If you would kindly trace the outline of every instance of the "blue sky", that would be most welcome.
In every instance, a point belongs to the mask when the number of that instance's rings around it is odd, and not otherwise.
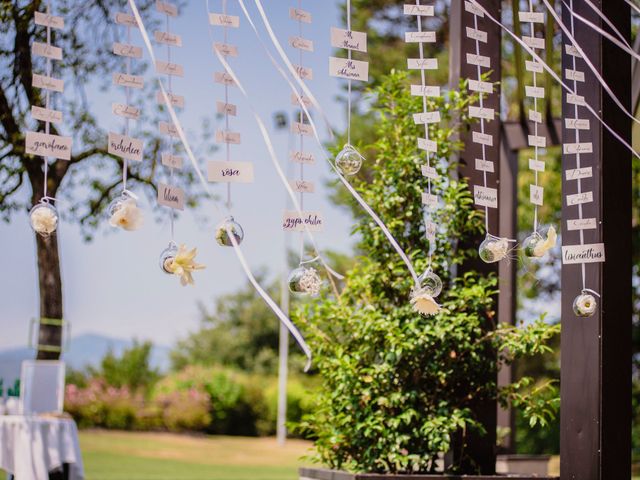
[[[198,326],[198,301],[211,306],[216,296],[233,291],[245,283],[244,276],[233,252],[215,245],[214,230],[218,221],[212,203],[205,203],[195,212],[184,213],[176,225],[176,240],[199,248],[199,260],[207,265],[207,270],[196,273],[196,287],[181,288],[177,279],[160,273],[157,259],[169,240],[168,222],[154,223],[151,209],[157,207],[144,203],[147,223],[137,232],[113,231],[105,224],[92,243],[84,243],[77,226],[64,222],[59,229],[66,320],[71,322],[74,335],[93,331],[116,337],[149,339],[159,344],[170,344]],[[233,130],[242,132],[243,144],[232,149],[234,160],[254,161],[256,180],[252,185],[234,186],[234,215],[245,229],[244,253],[255,271],[265,267],[274,275],[282,270],[284,235],[279,227],[285,203],[285,192],[274,171],[256,124],[239,92],[232,90],[231,99],[239,108],[238,117],[232,121]],[[189,1],[179,18],[172,21],[172,31],[183,36],[184,47],[173,51],[173,61],[184,65],[185,77],[174,80],[174,92],[186,96],[186,107],[180,114],[181,124],[197,138],[203,118],[214,121],[216,100],[222,100],[222,88],[212,82],[213,72],[223,70],[212,51],[208,29],[205,0]],[[5,274],[0,276],[0,328],[0,348],[26,345],[29,320],[38,315],[38,292],[34,238],[25,215],[15,215],[10,225],[0,224],[0,246],[5,254]],[[288,166],[287,134],[273,131],[272,115],[277,111],[291,111],[289,90],[265,56],[247,22],[241,17],[241,29],[229,30],[229,42],[238,45],[240,56],[229,60],[251,97],[251,102],[269,126],[282,166]],[[304,64],[314,69],[314,78],[309,84],[337,130],[344,128],[344,109],[335,99],[340,93],[340,81],[328,76],[329,28],[340,23],[337,2],[324,0],[303,0],[303,8],[313,13],[313,24],[304,26],[304,35],[315,42],[315,53],[305,55]],[[315,182],[318,192],[307,197],[305,208],[324,211],[326,231],[316,236],[321,248],[348,251],[353,242],[349,216],[329,203],[323,184],[330,174],[327,164],[321,161],[307,170],[307,178]],[[90,99],[104,128],[119,131],[122,123],[111,114],[111,102],[123,102],[124,96],[120,88],[104,92],[97,88],[89,88]],[[288,9],[298,2],[278,0],[264,4],[282,43],[286,45],[289,35],[297,35],[297,24],[289,19]],[[242,16],[236,2],[229,2],[229,13]],[[261,26],[257,11],[247,2],[255,21]],[[132,42],[143,47],[141,37],[135,31]],[[155,48],[159,59],[164,60],[165,49]],[[224,160],[221,149],[210,158]],[[212,1],[212,11],[220,9],[220,1]],[[222,41],[222,32],[214,31],[215,40]],[[223,185],[214,185],[214,190],[223,194]],[[208,158],[198,158],[204,170]]]

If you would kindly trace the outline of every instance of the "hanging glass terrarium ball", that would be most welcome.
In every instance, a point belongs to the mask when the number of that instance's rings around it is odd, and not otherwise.
[[[301,265],[290,273],[288,280],[289,290],[293,293],[302,296],[309,296],[313,297],[317,296],[320,292],[323,282],[316,269],[312,267],[306,267]]]
[[[549,226],[548,228],[534,232],[524,240],[523,245],[524,254],[528,257],[533,258],[541,258],[556,245],[557,235],[554,226]]]
[[[159,265],[161,269],[164,273],[172,275],[174,273],[171,269],[171,265],[175,258],[178,251],[177,245],[171,241],[167,247],[161,253],[159,261]]]
[[[593,316],[597,308],[597,302],[594,296],[584,291],[574,299],[573,305],[573,309],[576,316],[581,317],[589,317]]]
[[[487,235],[484,241],[479,245],[479,257],[486,263],[494,263],[503,259],[507,256],[509,248],[508,241],[506,238],[501,238],[490,235]]]
[[[231,238],[229,235],[229,231],[232,234],[237,244],[240,245],[244,237],[244,232],[240,224],[238,223],[230,216],[216,228],[216,240],[220,246],[225,246],[232,247],[233,243]]]
[[[58,223],[58,214],[56,208],[48,202],[42,201],[32,207],[29,214],[30,222],[32,229],[38,234],[45,238],[46,238],[56,231]]]
[[[136,230],[141,227],[143,220],[142,210],[137,206],[137,202],[133,195],[126,191],[124,191],[110,203],[107,209],[107,213],[109,217],[109,222],[111,226],[121,228],[128,231]]]
[[[429,267],[419,278],[422,293],[423,292],[434,298],[438,296],[441,292],[443,287],[442,281],[439,276],[432,271]]]
[[[354,147],[349,144],[346,144],[336,157],[335,163],[340,173],[346,176],[352,176],[358,173],[361,168],[364,158]]]

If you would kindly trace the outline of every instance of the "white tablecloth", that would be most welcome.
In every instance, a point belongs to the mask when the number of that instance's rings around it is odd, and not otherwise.
[[[84,470],[79,445],[77,428],[74,421],[69,419],[45,418],[34,416],[23,416],[9,415],[0,417],[0,468],[14,475],[17,480],[48,480],[48,473],[60,467],[65,463],[70,464],[70,480],[80,480],[84,478]]]

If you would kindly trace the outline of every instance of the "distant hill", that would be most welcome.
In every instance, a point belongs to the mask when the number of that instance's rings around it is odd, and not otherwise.
[[[109,337],[97,334],[85,334],[72,338],[70,343],[69,350],[63,354],[63,360],[70,366],[76,369],[81,369],[90,365],[95,367],[110,349],[117,355],[121,355],[124,349],[132,345],[133,341]],[[0,350],[0,379],[4,379],[4,385],[12,384],[14,380],[20,376],[20,366],[23,360],[34,358],[34,351],[27,348],[14,348],[10,349]],[[169,368],[169,347],[154,345],[151,355],[151,366],[164,372]]]

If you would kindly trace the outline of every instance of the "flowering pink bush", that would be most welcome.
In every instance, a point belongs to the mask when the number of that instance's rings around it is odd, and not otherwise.
[[[211,424],[212,418],[210,413],[211,399],[208,394],[195,388],[190,388],[189,390],[177,391],[157,395],[154,402],[160,411],[163,426],[170,431],[181,431],[185,430],[198,431],[204,430]]]

